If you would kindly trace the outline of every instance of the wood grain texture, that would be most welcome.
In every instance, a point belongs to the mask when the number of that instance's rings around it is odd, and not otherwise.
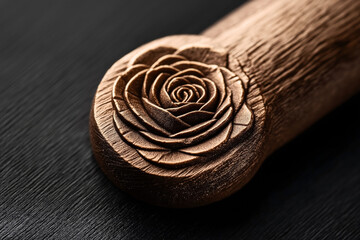
[[[295,136],[325,114],[352,96],[360,90],[360,46],[360,2],[331,0],[333,1],[275,1],[271,4],[263,5],[262,11],[250,8],[254,14],[235,25],[232,23],[236,17],[241,15],[245,10],[235,11],[221,23],[214,27],[218,34],[214,34],[214,30],[206,30],[204,35],[216,35],[215,39],[220,42],[233,53],[249,76],[251,80],[259,84],[265,104],[269,128],[269,152],[273,151]],[[227,31],[223,32],[219,26],[228,27]]]
[[[215,27],[219,33],[208,30],[215,37],[208,39],[202,36],[180,35],[156,40],[137,49],[115,63],[105,75],[95,95],[90,124],[91,137],[95,156],[103,170],[115,184],[137,198],[157,205],[171,207],[195,207],[223,199],[239,189],[252,178],[266,157],[312,124],[321,117],[359,91],[360,59],[360,3],[353,4],[349,1],[307,1],[297,2],[286,0],[277,0],[261,10],[250,4],[226,18],[229,24],[219,22]],[[190,77],[196,77],[199,84],[204,80],[215,85],[211,88],[202,88],[204,92],[210,92],[222,99],[217,106],[217,97],[213,99],[212,107],[206,102],[206,111],[195,101],[190,103],[199,105],[198,109],[188,109],[178,115],[173,111],[182,96],[171,97],[170,89],[164,90],[168,82],[172,83],[172,75],[183,74],[192,70]],[[182,81],[194,87],[194,81],[175,78],[177,86]],[[176,136],[184,132],[192,135],[184,137]],[[232,16],[241,16],[250,8],[246,18]],[[156,98],[158,94],[163,96],[161,102]],[[229,25],[226,29],[219,28],[220,25]],[[234,19],[240,21],[234,25]],[[188,120],[191,115],[194,121]],[[225,100],[229,98],[227,106]]]
[[[187,210],[172,210],[154,207],[134,200],[118,189],[106,179],[92,156],[88,133],[88,117],[92,98],[100,79],[113,62],[140,45],[162,36],[181,33],[198,33],[238,6],[239,1],[184,1],[180,4],[168,1],[64,1],[55,2],[43,1],[0,1],[0,67],[0,239],[9,239],[205,239],[333,239],[358,239],[360,235],[359,229],[360,209],[360,142],[359,113],[360,95],[356,96],[306,131],[267,159],[254,179],[243,189],[224,201],[203,208]]]

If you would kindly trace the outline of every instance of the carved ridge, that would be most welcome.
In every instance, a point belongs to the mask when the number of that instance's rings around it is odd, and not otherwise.
[[[170,47],[159,47],[146,51],[135,57],[130,61],[126,70],[118,76],[113,86],[112,99],[114,112],[113,117],[115,127],[122,139],[132,146],[146,160],[152,163],[166,167],[180,167],[196,163],[225,150],[233,140],[239,139],[251,126],[254,117],[245,100],[247,83],[236,74],[228,68],[228,54],[224,51],[215,50],[210,47],[189,45],[178,49]]]

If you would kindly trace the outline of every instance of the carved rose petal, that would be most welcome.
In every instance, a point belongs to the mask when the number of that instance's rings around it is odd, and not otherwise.
[[[173,151],[169,153],[160,158],[158,162],[159,164],[163,164],[175,166],[181,166],[186,164],[189,162],[194,162],[194,160],[199,159],[201,159],[197,156],[191,155],[177,151]]]
[[[233,130],[231,135],[230,138],[234,138],[238,136],[242,133],[246,131],[251,125],[251,123],[253,120],[253,116],[251,111],[248,107],[246,103],[243,103],[243,104],[240,110],[236,114],[233,121]]]
[[[194,69],[199,70],[205,77],[206,75],[206,74],[214,70],[214,69],[218,67],[215,65],[210,65],[204,64],[200,62],[190,61],[180,61],[170,65],[181,71],[189,69]]]
[[[219,102],[222,103],[225,97],[226,89],[226,85],[222,74],[219,68],[218,67],[214,67],[212,71],[205,73],[204,73],[207,79],[209,79],[215,83],[220,97]]]
[[[252,114],[250,110],[245,103],[244,103],[240,110],[237,113],[234,118],[233,123],[237,125],[242,125],[246,126],[249,125],[252,119]]]
[[[220,68],[225,80],[226,80],[227,87],[231,89],[232,95],[232,101],[236,112],[238,111],[241,105],[244,98],[244,92],[242,83],[239,77],[238,76],[227,69],[225,68]]]
[[[166,90],[164,86],[164,84],[160,90],[160,94],[159,99],[161,104],[160,105],[164,108],[166,108],[177,107],[177,106],[173,101]]]
[[[201,110],[208,111],[212,111],[216,109],[218,102],[219,102],[218,91],[214,82],[204,78],[205,79],[203,79],[207,86],[208,97],[208,101],[199,109]]]
[[[207,153],[211,151],[213,151],[218,147],[222,145],[227,142],[230,136],[232,129],[232,124],[228,124],[220,133],[205,141],[196,145],[190,147],[182,148],[184,149],[179,149],[179,151],[190,154],[195,155],[199,155]]]
[[[204,90],[204,87],[197,85],[194,86],[196,87],[198,91],[200,96],[197,101],[197,103],[205,103],[206,100],[207,102],[208,96],[206,90],[205,88]]]
[[[191,69],[187,69],[180,71],[172,76],[172,78],[183,76],[185,77],[186,76],[197,77],[201,79],[201,77],[204,77],[204,74],[198,70],[194,68],[189,68]]]
[[[204,88],[203,86],[196,84],[192,84],[186,83],[188,84],[181,85],[176,87],[171,93],[170,99],[176,102],[172,102],[172,104],[175,104],[181,101],[182,102],[191,102],[204,103],[208,98],[207,91],[207,87]],[[180,95],[182,90],[187,90],[189,91],[188,98],[186,98],[179,96]],[[178,83],[181,84],[180,80]],[[162,91],[166,91],[165,89]]]
[[[168,150],[165,148],[150,142],[139,134],[137,131],[135,131],[122,122],[115,112],[113,118],[118,130],[125,141],[134,146],[138,148],[149,150],[155,150],[159,151]]]
[[[182,77],[189,81],[189,83],[198,85],[204,88],[206,88],[206,85],[204,81],[203,80],[204,77],[200,77],[189,75],[183,75]],[[173,76],[172,77],[173,79]]]
[[[147,113],[143,107],[141,102],[139,98],[141,86],[146,70],[143,70],[138,73],[132,78],[130,80],[125,87],[124,94],[123,94],[126,105],[122,104],[118,101],[119,113],[121,115],[123,115],[123,110],[130,109],[141,123],[146,126],[146,128],[150,129],[162,135],[169,135],[169,132],[164,129],[157,124]],[[134,122],[134,126],[136,126],[138,122]],[[128,119],[125,116],[124,119]]]
[[[215,65],[222,66],[226,67],[228,55],[226,51],[214,51],[213,48],[208,47],[204,46],[184,46],[186,47],[182,48],[175,52],[176,55],[180,55],[186,57],[188,60],[193,61],[203,62],[203,63]]]
[[[154,163],[169,166],[174,166],[172,167],[178,166],[182,166],[197,159],[200,159],[200,157],[180,152],[176,151],[154,151],[138,150],[139,154],[143,156],[145,158]]]
[[[159,58],[151,67],[154,68],[158,66],[165,65],[170,65],[176,62],[185,60],[187,59],[183,57],[178,55],[170,54],[168,55],[166,55]]]
[[[232,139],[240,135],[240,134],[248,129],[248,126],[240,125],[233,125],[232,134],[231,132],[230,138]]]
[[[141,93],[142,85],[144,81],[144,78],[147,73],[147,70],[142,70],[141,72],[137,73],[134,77],[130,79],[126,85],[124,91],[124,96],[126,101],[128,101],[127,96],[127,95],[131,94],[137,96],[137,97],[141,97]]]
[[[172,94],[175,94],[177,99],[181,100],[183,102],[196,102],[200,97],[200,95],[197,88],[194,85],[190,84],[185,84],[181,86],[179,86],[173,90]]]
[[[210,137],[216,133],[220,130],[231,120],[233,112],[233,108],[229,108],[222,117],[213,124],[209,129],[194,136],[186,138],[172,138],[160,136],[151,132],[140,131],[141,134],[145,136],[148,140],[161,145],[165,147],[174,148],[178,148],[187,146],[192,145],[204,140],[205,139]]]
[[[177,117],[191,126],[195,125],[208,120],[212,118],[214,115],[214,113],[212,112],[204,111],[198,110],[200,111],[194,111],[186,113],[182,115],[181,115]]]
[[[160,102],[158,97],[160,90],[164,83],[168,78],[170,75],[171,74],[164,73],[160,73],[152,84],[150,89],[149,96],[149,100],[153,102],[155,104],[159,106],[160,106]]]
[[[166,55],[174,53],[176,50],[175,48],[169,47],[157,47],[159,48],[152,49],[142,53],[139,55],[133,58],[132,61],[129,62],[129,66],[135,65],[138,64],[144,64],[150,66],[158,59],[163,56]]]
[[[143,71],[134,76],[127,84],[124,91],[124,99],[128,107],[143,125],[145,125],[147,129],[150,129],[162,135],[169,135],[169,132],[164,129],[164,128],[160,126],[152,119],[144,108],[142,104],[142,102],[139,96],[141,95],[140,91],[139,86],[141,83],[144,75]]]
[[[178,102],[186,102],[184,103],[188,102],[186,101],[189,97],[190,94],[187,92],[182,91],[180,90],[182,89],[178,88],[176,89],[171,93],[170,97],[171,97],[173,101]]]
[[[174,133],[185,129],[191,126],[184,121],[169,112],[162,108],[151,103],[148,99],[144,98],[141,100],[143,100],[144,106],[147,111],[158,124],[168,131],[172,133]]]
[[[180,102],[187,102],[191,99],[195,99],[195,95],[194,94],[190,89],[183,86],[178,86],[180,87],[175,88],[172,92],[170,96],[173,100],[173,101]]]
[[[150,90],[150,88],[155,79],[157,78],[159,74],[164,73],[170,74],[171,75],[178,72],[179,70],[173,67],[169,66],[161,66],[154,68],[150,68],[146,73],[142,87],[142,96],[148,98],[148,94]]]
[[[177,116],[193,111],[198,110],[204,105],[201,103],[187,103],[187,104],[182,106],[171,108],[167,108],[166,110]]]
[[[131,67],[127,69],[124,73],[117,78],[114,84],[113,92],[112,94],[113,98],[116,98],[123,99],[123,93],[126,85],[129,80],[134,76],[141,71],[148,68],[147,67],[147,66],[142,64],[138,64],[138,65],[131,66]]]
[[[207,85],[204,80],[205,79],[196,76],[186,75],[182,76],[191,83],[190,84],[194,86],[199,93],[199,96],[197,102],[203,102],[207,101],[208,97],[207,90]]]
[[[133,115],[132,111],[128,109],[128,107],[124,101],[119,99],[114,99],[114,103],[116,108],[118,111],[117,113],[120,118],[127,124],[133,127],[138,130],[146,131],[147,130],[139,120]]]
[[[157,144],[167,147],[171,149],[174,149],[186,146],[187,145],[186,138],[171,138],[158,135],[151,132],[145,131],[139,131],[142,135],[150,141]]]
[[[231,91],[227,89],[227,95],[225,99],[221,105],[220,105],[216,111],[216,115],[215,113],[214,118],[218,119],[219,118],[225,113],[228,108],[232,106],[232,96]]]
[[[187,84],[182,87],[187,88],[193,93],[194,97],[194,99],[190,98],[188,101],[188,102],[192,102],[198,99],[199,97],[200,99],[200,94],[198,90],[198,88],[202,87],[201,86],[191,83],[193,84]]]
[[[185,84],[189,84],[190,82],[190,81],[183,77],[178,77],[174,78],[169,78],[168,81],[165,82],[164,86],[163,86],[166,91],[166,92],[171,93],[177,87],[181,86]]]
[[[210,127],[213,124],[217,121],[216,119],[212,119],[207,121],[206,121],[191,127],[175,134],[169,136],[169,137],[174,138],[180,138],[193,136],[199,133],[204,131]]]

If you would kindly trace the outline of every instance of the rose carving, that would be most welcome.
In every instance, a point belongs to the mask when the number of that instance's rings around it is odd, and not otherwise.
[[[112,100],[114,108],[114,123],[122,139],[135,148],[142,157],[151,163],[171,167],[177,167],[204,161],[210,156],[227,149],[226,146],[239,137],[250,127],[252,120],[252,113],[246,105],[244,85],[241,78],[227,68],[228,56],[226,52],[217,51],[209,47],[197,46],[186,46],[180,49],[169,47],[159,47],[145,52],[132,59],[127,68],[116,80],[113,87]]]

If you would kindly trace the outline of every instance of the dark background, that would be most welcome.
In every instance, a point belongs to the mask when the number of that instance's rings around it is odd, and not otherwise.
[[[228,199],[206,207],[182,210],[158,208],[136,201],[113,186],[99,169],[92,155],[88,133],[88,117],[92,99],[97,86],[106,70],[120,57],[144,43],[166,35],[185,33],[199,33],[236,7],[244,1],[195,1],[191,0],[172,2],[166,0],[156,1],[23,1],[1,0],[0,5],[0,221],[0,239],[67,239],[71,238],[98,239],[189,239],[197,238],[214,239],[323,239],[360,239],[360,94],[356,96],[267,159],[257,175],[247,186]]]

